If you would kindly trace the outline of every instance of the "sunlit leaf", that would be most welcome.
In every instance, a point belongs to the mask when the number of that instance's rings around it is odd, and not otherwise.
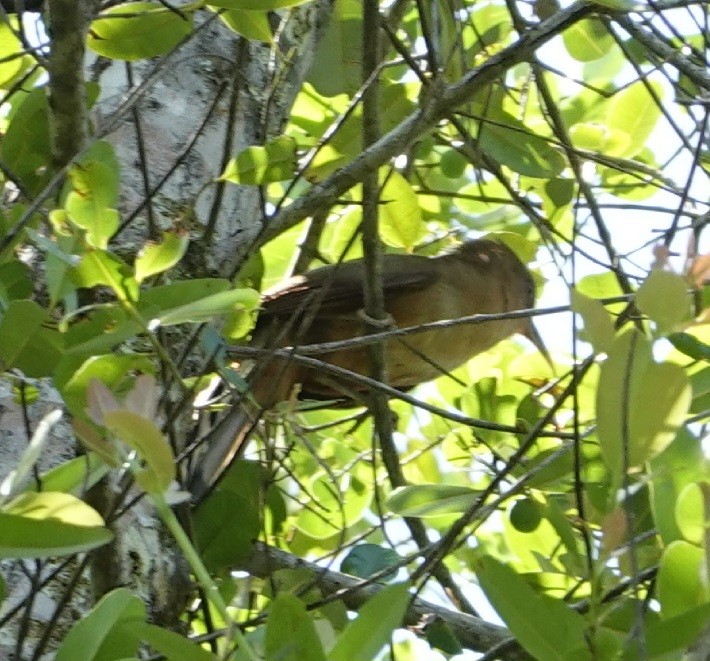
[[[590,342],[597,353],[607,352],[610,347],[615,335],[614,325],[609,314],[600,302],[573,289],[571,293],[572,309],[583,317],[584,325],[585,339]]]
[[[688,485],[681,491],[675,504],[675,515],[679,529],[687,541],[701,546],[705,537],[706,530],[710,529],[710,486],[706,483],[694,483]]]
[[[88,46],[99,55],[113,59],[134,60],[153,57],[167,53],[192,32],[192,12],[180,14],[157,2],[128,2],[110,8],[91,24],[87,41]]]
[[[582,62],[593,61],[604,57],[615,44],[615,40],[601,21],[596,19],[586,19],[577,22],[563,32],[563,39],[566,49],[573,58]]]
[[[260,294],[252,289],[243,288],[230,290],[216,293],[178,307],[167,310],[156,318],[160,325],[167,326],[189,322],[198,323],[209,320],[215,317],[239,310],[252,311],[257,309],[260,301]]]
[[[616,93],[609,106],[607,121],[609,128],[621,131],[629,137],[629,143],[622,149],[613,150],[612,154],[629,158],[634,156],[644,147],[656,124],[661,115],[661,109],[660,105],[663,98],[663,91],[661,85],[652,81],[643,80],[634,83],[621,91]]]
[[[412,187],[400,173],[394,172],[385,176],[385,182],[380,193],[379,227],[381,236],[384,242],[390,245],[407,249],[411,249],[425,236],[427,231],[422,216],[417,197]]]
[[[147,243],[138,254],[134,263],[135,277],[137,281],[141,282],[147,278],[170,269],[179,262],[186,252],[189,242],[189,238],[186,234],[177,232],[164,232],[161,243]]]
[[[272,43],[273,39],[267,12],[236,9],[225,9],[218,14],[220,18],[230,29],[246,38],[268,43]],[[220,7],[215,2],[211,7]]]
[[[670,330],[690,316],[690,300],[687,281],[683,277],[668,271],[654,268],[636,293],[636,303],[640,311],[650,317],[657,325],[661,332]]]
[[[386,503],[389,509],[401,516],[416,517],[433,517],[463,512],[474,503],[481,493],[468,487],[442,484],[423,484],[396,488],[389,496]]]
[[[664,551],[659,570],[658,579],[658,595],[664,617],[671,617],[679,615],[696,607],[710,602],[710,586],[707,579],[703,577],[706,558],[703,548],[681,540],[670,543]]]
[[[610,470],[618,475],[626,469],[637,467],[665,448],[674,438],[684,419],[692,398],[692,391],[685,371],[679,365],[653,362],[650,342],[637,330],[629,330],[617,337],[610,348],[607,359],[602,366],[597,395],[598,434],[604,459]]]
[[[85,230],[89,244],[97,248],[106,249],[109,240],[119,227],[119,212],[114,208],[118,202],[119,172],[118,162],[111,146],[103,141],[97,141],[79,161],[70,167],[68,174],[72,184],[72,189],[66,197],[65,209],[70,220],[79,227]]]
[[[287,180],[293,177],[296,167],[296,143],[293,138],[286,136],[280,136],[262,146],[255,146],[247,147],[228,163],[221,179],[238,184],[257,185],[272,182]]]
[[[111,540],[112,534],[104,525],[102,518],[94,509],[77,498],[68,494],[53,492],[24,493],[3,507],[0,513],[0,556],[19,558],[45,558],[87,551],[105,544]]]

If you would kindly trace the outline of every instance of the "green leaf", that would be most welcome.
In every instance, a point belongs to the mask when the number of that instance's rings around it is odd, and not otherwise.
[[[365,604],[360,610],[356,619],[348,624],[328,655],[328,661],[371,661],[389,641],[393,631],[401,625],[410,597],[407,585],[403,584],[397,584],[385,588]]]
[[[217,0],[213,2],[210,0],[211,4],[229,9],[254,10],[265,12],[287,7],[293,7],[303,4],[310,0]]]
[[[705,536],[705,531],[710,529],[710,489],[707,484],[696,483],[686,485],[680,493],[675,505],[675,516],[679,530],[687,541],[702,546]]]
[[[41,186],[48,177],[47,171],[51,158],[51,151],[48,118],[49,112],[46,88],[41,87],[29,93],[20,104],[14,104],[10,122],[0,142],[0,158],[12,172],[18,178],[33,191]]]
[[[32,297],[34,291],[33,288],[31,272],[27,264],[15,259],[0,265],[0,286],[9,299],[27,299]]]
[[[688,485],[705,478],[708,473],[706,457],[703,453],[701,440],[684,428],[678,434],[676,438],[665,451],[658,455],[650,462],[651,472],[651,491],[654,522],[664,545],[683,537],[678,522],[678,514],[676,504],[682,492]]]
[[[467,159],[455,149],[446,149],[441,157],[440,165],[442,174],[446,177],[455,180],[462,176],[468,163]]]
[[[75,418],[72,423],[73,430],[78,440],[94,455],[100,458],[104,466],[109,467],[118,468],[123,465],[124,461],[125,453],[121,452],[118,446],[110,439],[105,438],[104,434],[100,433],[96,427],[80,418]]]
[[[582,278],[579,282],[576,289],[581,293],[594,299],[598,299],[618,296],[623,293],[619,285],[618,280],[613,272],[608,271],[601,274],[593,274]]]
[[[646,2],[636,2],[632,0],[594,0],[594,4],[615,10],[626,11],[642,11],[646,6]]]
[[[58,423],[62,416],[62,409],[55,409],[44,416],[36,428],[29,443],[14,467],[0,484],[0,503],[6,494],[13,495],[19,488],[22,483],[36,465],[46,444],[52,427]],[[32,483],[36,484],[33,479]]]
[[[635,636],[630,638],[624,652],[623,661],[635,661],[644,657],[658,661],[682,659],[687,659],[687,648],[701,636],[707,629],[707,625],[710,620],[710,604],[705,604],[674,617],[662,619],[651,623],[644,627],[643,652]]]
[[[88,358],[93,355],[103,354],[111,350],[118,344],[127,340],[143,331],[143,326],[125,310],[115,304],[107,304],[93,309],[86,313],[78,320],[63,320],[59,330],[64,330],[65,344],[65,356],[80,356]],[[69,321],[75,321],[72,325],[68,327]]]
[[[77,498],[68,494],[53,492],[24,493],[3,507],[0,513],[0,557],[21,558],[45,558],[87,551],[107,543],[112,539],[113,535],[104,525],[100,515],[92,508]]]
[[[683,332],[671,333],[667,337],[675,349],[687,356],[695,360],[699,360],[710,361],[710,346],[693,335]]]
[[[467,18],[466,25],[471,27],[470,33],[465,29],[463,34],[467,55],[473,59],[478,53],[486,49],[490,52],[496,52],[503,44],[507,43],[513,28],[510,19],[510,15],[505,7],[491,4],[477,9]],[[457,44],[461,38],[458,22],[456,18],[450,48],[458,48]]]
[[[576,61],[588,62],[600,59],[606,56],[615,43],[614,39],[601,21],[596,19],[585,19],[574,24],[563,33],[563,41],[568,52]]]
[[[631,158],[643,149],[657,122],[661,115],[660,103],[663,97],[663,91],[661,85],[655,82],[642,80],[634,83],[614,96],[609,106],[607,118],[607,124],[611,130],[618,130],[627,135],[629,139],[627,144],[617,150],[608,151],[609,155]],[[656,100],[649,89],[655,93]]]
[[[56,653],[55,661],[92,661],[111,658],[115,659],[136,655],[139,643],[131,636],[125,636],[121,630],[121,625],[126,624],[132,627],[145,620],[146,614],[143,602],[126,588],[118,588],[104,596],[89,613],[84,615],[74,626],[65,637]]]
[[[320,247],[321,254],[331,263],[361,258],[363,256],[361,239],[358,232],[362,221],[362,205],[354,205],[345,208],[342,215],[335,220],[327,223],[321,236]]]
[[[0,321],[0,358],[2,369],[17,368],[30,377],[38,378],[50,375],[61,357],[63,343],[60,334],[49,326],[49,319],[46,311],[32,300],[16,300],[10,302]]]
[[[393,172],[387,175],[383,174],[385,182],[380,193],[379,226],[381,238],[386,244],[410,250],[426,236],[427,230],[422,215],[417,196],[409,182],[399,172]]]
[[[40,486],[33,479],[27,487],[27,491],[59,491],[79,495],[96,484],[108,471],[107,465],[92,451],[83,455],[67,461],[41,475],[39,479]]]
[[[261,531],[261,522],[259,516],[259,502],[257,498],[250,498],[245,494],[223,489],[220,483],[220,489],[214,492],[201,504],[194,517],[195,533],[201,556],[210,571],[221,572],[228,569],[248,554],[252,547],[253,543]]]
[[[139,283],[151,276],[168,270],[178,263],[185,253],[189,244],[189,237],[186,233],[167,231],[163,233],[163,240],[159,243],[148,243],[140,251],[134,263],[135,277]]]
[[[571,292],[572,310],[582,316],[584,323],[585,340],[589,341],[596,353],[603,353],[608,351],[615,337],[615,329],[610,315],[601,303],[573,289]]]
[[[634,329],[625,332],[615,339],[608,353],[608,358],[602,366],[597,392],[596,405],[598,421],[598,432],[603,458],[610,470],[618,476],[622,470],[637,467],[664,449],[674,438],[683,422],[692,398],[692,390],[686,373],[680,366],[669,363],[654,363],[650,344],[646,337]]]
[[[392,511],[401,516],[412,517],[433,517],[461,513],[467,510],[476,500],[481,493],[468,487],[442,484],[423,484],[397,488],[391,493],[386,502],[387,507]]]
[[[169,661],[217,661],[217,657],[182,635],[147,622],[130,620],[121,623],[120,630],[125,632],[126,634],[144,642],[164,656]]]
[[[362,82],[361,64],[362,60],[362,6],[360,0],[341,0],[334,5],[331,17],[319,42],[312,66],[308,74],[308,80],[319,94],[329,97],[333,97],[339,94],[354,94],[359,88]]]
[[[482,149],[502,164],[507,166],[515,172],[535,178],[551,178],[561,173],[565,166],[565,159],[547,140],[536,134],[527,126],[506,112],[501,112],[496,115],[496,123],[489,122],[482,125],[479,134],[479,143]]]
[[[153,57],[167,53],[192,32],[192,13],[188,13],[186,18],[158,3],[148,2],[128,2],[110,8],[91,24],[87,41],[88,46],[99,55],[113,59],[134,60]]]
[[[562,602],[545,596],[536,594],[524,580],[510,568],[489,556],[482,556],[477,560],[476,574],[480,584],[494,608],[506,623],[517,641],[535,658],[547,661],[568,661],[568,652],[576,649],[575,661],[581,661],[592,658],[585,641],[585,627],[583,618]]]
[[[295,522],[297,528],[315,539],[325,539],[336,534],[341,527],[352,525],[361,519],[372,498],[371,490],[355,474],[350,474],[348,479],[336,484],[332,483],[330,477],[317,473],[308,483],[308,489],[318,506],[311,508],[303,508],[298,512]],[[348,488],[346,492],[340,493],[339,488]]]
[[[9,18],[5,15],[5,19],[0,25],[0,87],[4,87],[6,83],[12,80],[22,69],[24,65],[23,60],[23,48],[21,42],[15,35],[13,28],[16,30],[16,21],[6,22]]]
[[[262,146],[255,146],[247,147],[228,163],[226,168],[220,179],[237,184],[254,185],[287,180],[293,177],[297,165],[296,150],[296,141],[290,136],[280,136]]]
[[[357,544],[346,556],[342,561],[341,566],[341,571],[357,577],[365,579],[391,567],[395,567],[401,561],[401,557],[392,549],[374,544]]]
[[[232,289],[231,283],[227,279],[211,278],[177,281],[165,285],[154,286],[141,292],[139,306],[147,304],[163,311],[181,307],[212,295]]]
[[[240,310],[251,311],[256,310],[260,303],[260,294],[252,289],[242,288],[217,293],[160,314],[156,318],[160,325],[165,326],[174,325],[188,322],[201,323],[218,316]]]
[[[138,286],[128,265],[115,255],[98,249],[87,250],[80,263],[71,273],[71,279],[78,288],[90,288],[103,285],[111,288],[120,300],[135,300],[138,293]]]
[[[643,166],[645,172],[641,175],[632,164],[627,170],[616,167],[609,167],[597,166],[597,170],[601,177],[601,185],[606,192],[619,198],[634,201],[640,201],[648,199],[657,193],[659,189],[666,185],[666,180],[663,174],[662,167],[656,161],[649,147],[645,147],[635,155],[632,160]],[[608,142],[609,148],[604,151],[611,152],[617,151],[621,146],[630,144],[630,138],[618,130],[613,133],[614,142]],[[623,136],[623,140],[618,140],[619,136]]]
[[[136,480],[146,492],[161,492],[166,490],[176,476],[175,462],[172,451],[168,442],[157,426],[155,422],[132,411],[124,409],[106,411],[103,416],[103,421],[106,427],[122,441],[137,452],[146,464],[146,468],[136,474]]]
[[[267,12],[236,9],[222,10],[219,14],[220,19],[233,31],[248,39],[260,41],[271,44],[273,42],[273,38]],[[209,7],[218,7],[219,5],[214,4]]]
[[[70,167],[68,174],[72,184],[72,189],[66,197],[65,209],[69,218],[73,223],[87,232],[87,242],[94,247],[104,249],[108,246],[108,242],[119,227],[119,215],[115,208],[118,201],[119,177],[119,165],[113,149],[109,143],[98,140],[79,161]]]
[[[611,133],[608,128],[602,124],[594,122],[581,122],[572,126],[569,131],[570,138],[573,144],[576,148],[585,150],[603,152],[607,144],[609,144]]]
[[[685,278],[674,273],[654,268],[636,293],[636,303],[640,311],[645,314],[657,324],[659,331],[664,332],[671,330],[690,316],[690,298],[687,291],[688,287]]]
[[[463,653],[463,649],[459,641],[454,632],[447,622],[440,618],[433,618],[431,622],[426,624],[424,628],[426,639],[431,646],[443,652],[446,656],[446,658]]]
[[[150,359],[146,356],[127,354],[108,354],[92,356],[84,361],[81,366],[68,375],[65,382],[58,385],[65,403],[74,416],[85,417],[84,410],[87,405],[87,389],[92,379],[96,379],[112,390],[119,390],[121,386],[126,386],[132,382],[132,373],[139,373],[151,374],[155,368]]]
[[[66,235],[60,230],[55,229],[54,240],[38,233],[30,228],[26,228],[25,232],[35,245],[46,253],[45,277],[50,297],[50,303],[53,308],[58,301],[74,292],[75,288],[71,280],[71,270],[79,263],[80,259],[75,253],[82,248],[83,242],[77,233]],[[56,228],[61,225],[67,225],[69,221],[66,211],[62,209],[54,209],[49,214],[50,223]]]
[[[679,540],[671,543],[664,551],[659,570],[658,579],[658,595],[661,606],[662,615],[666,618],[677,616],[696,607],[710,602],[710,589],[707,578],[703,579],[705,560],[705,553],[703,548]]]
[[[281,593],[272,602],[268,611],[265,640],[266,661],[325,661],[325,655],[314,623],[313,616],[309,614],[301,600],[289,593]]]

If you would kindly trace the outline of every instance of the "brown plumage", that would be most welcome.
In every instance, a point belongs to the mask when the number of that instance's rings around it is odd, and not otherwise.
[[[465,242],[456,251],[433,258],[411,255],[384,255],[382,280],[386,309],[399,329],[432,322],[478,314],[502,313],[534,307],[534,283],[528,270],[508,247],[491,239]],[[355,260],[341,264],[323,267],[290,279],[263,294],[263,305],[252,344],[264,347],[285,347],[343,340],[364,335],[363,303],[364,261]],[[514,333],[520,333],[532,340],[541,351],[546,352],[530,318],[489,321],[478,324],[464,324],[391,339],[386,342],[386,363],[389,385],[405,390],[449,372]],[[251,384],[253,399],[260,411],[288,398],[296,384],[300,384],[301,398],[320,399],[344,398],[344,393],[358,394],[358,384],[338,382],[332,375],[296,363],[273,359],[262,368],[257,366]],[[190,489],[197,498],[203,496],[242,446],[258,414],[253,405],[242,404],[229,411],[208,436],[207,447],[190,480]],[[362,375],[369,374],[370,364],[367,347],[356,347],[317,356],[322,360]]]

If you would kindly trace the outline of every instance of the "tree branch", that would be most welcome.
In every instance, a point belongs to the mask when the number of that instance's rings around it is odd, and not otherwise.
[[[528,60],[535,51],[570,26],[595,12],[601,11],[605,8],[578,1],[522,35],[517,41],[473,69],[457,83],[438,89],[433,89],[420,99],[420,107],[345,167],[335,172],[291,204],[274,215],[256,240],[256,246],[243,245],[242,250],[253,249],[264,244],[320,209],[332,206],[342,194],[361,181],[369,171],[376,170],[390,159],[406,150],[419,137],[458,106],[470,100],[477,91],[500,76],[514,65]]]
[[[349,609],[356,610],[365,604],[376,594],[382,590],[384,586],[378,583],[368,583],[354,577],[335,571],[324,569],[323,567],[257,541],[253,546],[251,554],[236,567],[254,576],[265,578],[270,576],[278,569],[306,569],[312,572],[315,583],[320,589],[324,597],[341,599]],[[480,652],[505,643],[512,639],[508,628],[486,622],[480,618],[455,612],[433,603],[416,597],[411,603],[406,613],[404,623],[412,627],[421,626],[423,622],[430,621],[434,618],[442,620],[449,626],[462,646],[469,649]],[[529,661],[531,657],[516,645],[508,649],[499,657],[508,661]]]

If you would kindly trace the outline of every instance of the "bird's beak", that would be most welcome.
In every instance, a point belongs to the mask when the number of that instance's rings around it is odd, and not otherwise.
[[[550,355],[539,333],[532,320],[529,317],[525,322],[522,332],[523,335],[530,340],[541,354],[552,369],[554,374],[554,366]]]

